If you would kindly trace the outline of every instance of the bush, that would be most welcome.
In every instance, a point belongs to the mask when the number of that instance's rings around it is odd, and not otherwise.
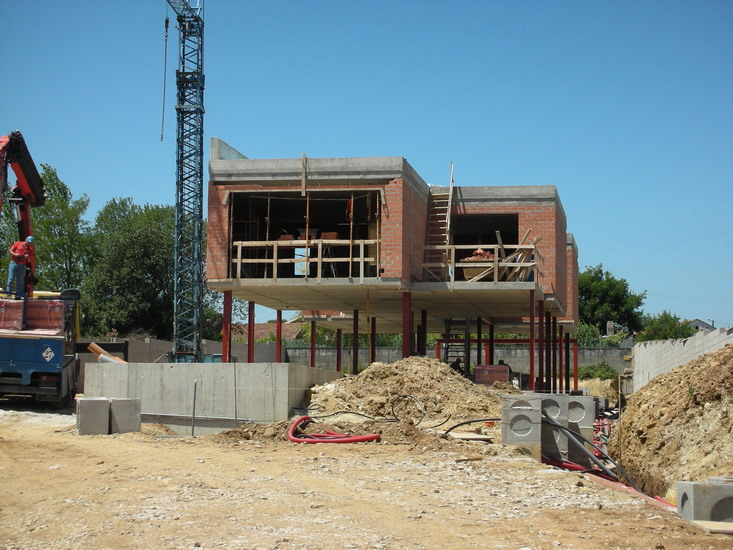
[[[594,365],[588,365],[580,367],[578,371],[579,379],[583,380],[596,378],[604,380],[605,379],[614,380],[619,376],[615,369],[608,364],[604,359],[601,363]]]

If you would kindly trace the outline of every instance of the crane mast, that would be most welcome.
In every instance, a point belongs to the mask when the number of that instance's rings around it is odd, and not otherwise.
[[[203,11],[203,0],[196,7],[192,7],[187,0],[166,0],[177,15],[179,35],[179,64],[176,72],[177,94],[176,114],[177,122],[177,161],[174,279],[174,346],[172,358],[175,362],[201,362],[201,332],[203,308],[202,226],[203,212],[203,125],[204,109],[203,34],[204,30]]]

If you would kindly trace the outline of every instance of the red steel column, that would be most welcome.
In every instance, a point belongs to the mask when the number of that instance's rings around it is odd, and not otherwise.
[[[411,354],[411,292],[403,292],[402,299],[402,358],[408,358]]]
[[[359,312],[356,308],[353,312],[353,326],[352,349],[352,374],[358,374],[358,354],[359,348],[358,344],[359,332]]]
[[[421,312],[421,327],[419,341],[419,353],[424,356],[428,355],[427,354],[427,310],[422,309]]]
[[[558,389],[557,382],[557,317],[552,316],[552,326],[551,338],[552,343],[551,347],[552,353],[552,392],[556,394]]]
[[[551,312],[547,311],[545,313],[545,353],[546,359],[545,380],[543,384],[544,391],[552,392],[552,371],[553,367],[552,354],[552,321]]]
[[[535,291],[531,289],[530,293],[529,316],[530,317],[529,330],[529,391],[535,391],[535,344],[536,346],[535,337]]]
[[[535,390],[540,391],[544,391],[544,301],[540,300],[538,303],[538,371],[537,378],[539,382],[538,386]]]
[[[310,323],[310,333],[311,331],[310,340],[310,367],[315,369],[316,365],[316,322],[312,320]]]
[[[481,316],[477,316],[476,332],[477,336],[476,351],[477,356],[476,357],[476,365],[481,365],[483,360],[482,353],[482,320]]]
[[[337,329],[336,332],[336,371],[341,373],[342,367],[342,329]]]
[[[565,349],[565,385],[566,391],[569,395],[570,391],[570,334],[566,332],[565,337],[564,345]]]
[[[255,332],[255,302],[249,300],[248,305],[248,326],[247,349],[247,363],[254,363],[254,354]]]
[[[577,339],[573,339],[573,369],[574,375],[573,386],[573,390],[578,391],[578,343]]]
[[[372,316],[370,322],[370,364],[376,362],[376,317]]]
[[[282,362],[282,311],[277,309],[276,328],[276,362],[278,363]]]
[[[564,366],[564,349],[563,343],[564,339],[563,332],[563,328],[560,324],[558,327],[558,339],[557,343],[558,351],[558,393],[564,393],[564,375],[565,371]]]
[[[492,318],[492,321],[489,327],[489,338],[490,344],[489,351],[488,364],[493,365],[495,364],[495,326]]]
[[[223,308],[222,331],[222,363],[230,363],[231,359],[232,319],[232,291],[224,291],[223,296]]]

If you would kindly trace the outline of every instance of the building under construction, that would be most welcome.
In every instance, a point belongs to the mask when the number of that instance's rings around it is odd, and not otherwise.
[[[577,282],[577,246],[568,231],[565,213],[555,186],[453,186],[429,186],[403,157],[323,158],[249,159],[219,139],[212,138],[209,168],[207,284],[225,295],[224,362],[228,361],[230,315],[226,312],[233,296],[250,302],[250,323],[254,323],[254,303],[277,310],[279,324],[284,310],[306,311],[306,318],[335,329],[339,348],[342,333],[400,333],[403,337],[403,356],[434,353],[426,348],[427,334],[441,334],[443,360],[467,356],[474,347],[480,363],[492,363],[494,334],[524,332],[530,347],[530,389],[553,391],[569,390],[570,342],[578,321]],[[356,352],[353,364],[346,369],[356,373]]]

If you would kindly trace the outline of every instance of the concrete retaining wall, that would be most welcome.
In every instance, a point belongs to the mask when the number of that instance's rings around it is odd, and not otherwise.
[[[194,404],[194,381],[196,385],[195,418],[195,434],[201,434],[230,429],[244,420],[273,422],[288,420],[294,409],[303,406],[309,387],[326,383],[339,377],[340,373],[283,363],[199,363],[195,364],[173,363],[87,363],[85,397],[140,398],[143,421],[165,424],[180,433],[191,433]]]
[[[708,331],[700,331],[690,338],[660,341],[641,342],[635,345],[633,349],[633,391],[637,391],[657,375],[667,373],[679,366],[686,364],[700,356],[723,348],[726,344],[733,343],[733,328],[721,328]]]

